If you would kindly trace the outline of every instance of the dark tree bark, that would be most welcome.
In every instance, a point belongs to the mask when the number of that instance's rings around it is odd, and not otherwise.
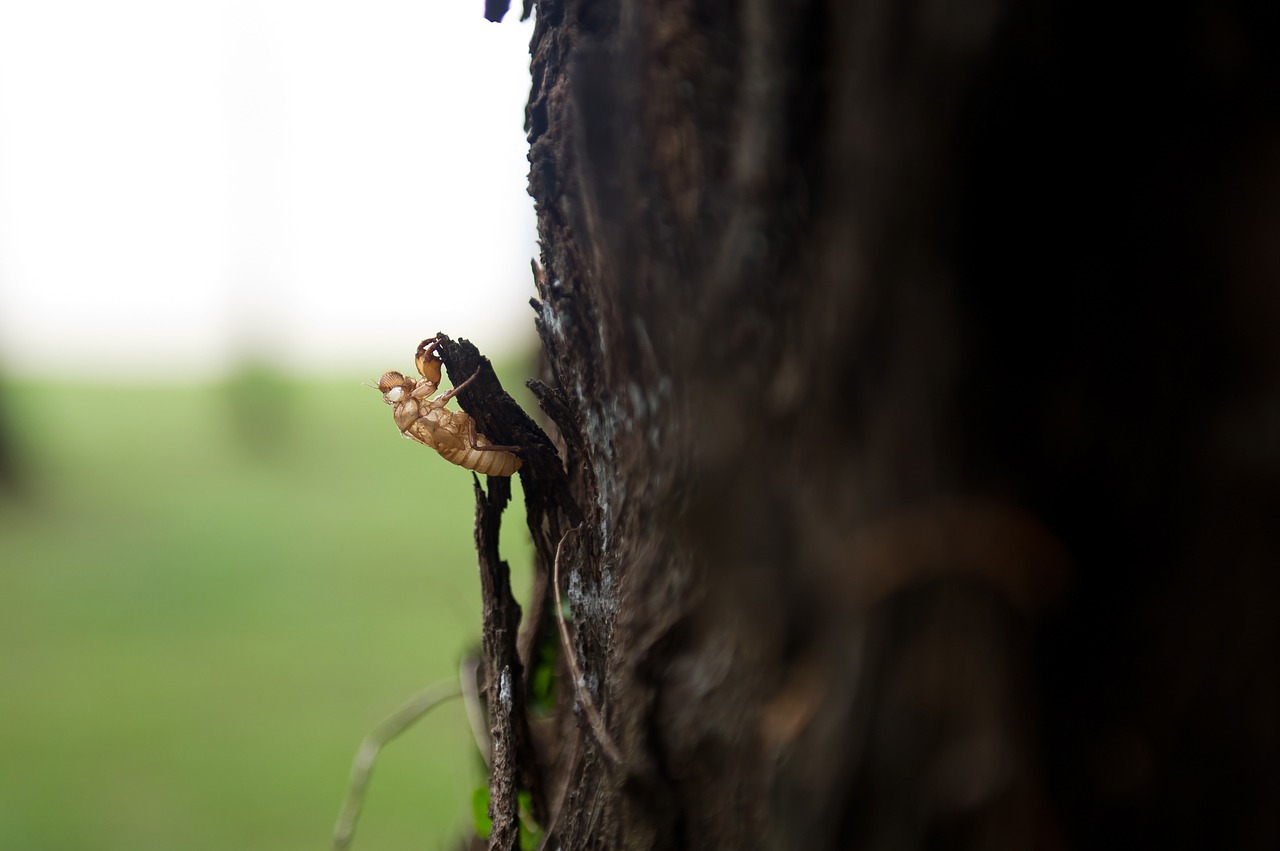
[[[563,462],[522,469],[542,576],[521,653],[554,636],[549,575],[558,542],[581,688],[562,678],[556,717],[533,723],[525,772],[554,848],[1280,848],[1280,417],[1280,45],[1273,7],[1200,1],[1166,4],[1152,14],[1064,2],[600,2],[539,2],[527,128],[545,271],[534,306],[548,366],[540,396],[558,431]]]

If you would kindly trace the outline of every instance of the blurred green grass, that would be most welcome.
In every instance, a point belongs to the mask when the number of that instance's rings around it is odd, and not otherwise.
[[[456,675],[458,659],[479,640],[480,605],[474,549],[471,475],[399,435],[376,391],[352,381],[298,384],[250,369],[228,385],[6,384],[5,408],[20,466],[20,489],[0,499],[0,849],[324,849],[344,795],[351,758],[363,735],[420,687]],[[482,779],[461,706],[453,700],[383,750],[353,848],[447,848],[465,829],[471,790]],[[517,495],[504,523],[504,554],[517,570],[517,594],[526,588],[529,546]],[[519,387],[522,370],[500,370],[508,387]]]

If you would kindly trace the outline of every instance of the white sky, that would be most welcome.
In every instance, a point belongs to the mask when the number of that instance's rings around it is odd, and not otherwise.
[[[296,370],[376,375],[388,368],[409,368],[417,341],[438,330],[471,339],[490,354],[533,345],[530,260],[537,252],[532,202],[526,194],[527,150],[522,123],[529,86],[528,47],[532,22],[518,23],[519,2],[501,25],[485,21],[478,0],[0,0],[0,371],[28,375],[160,376],[218,374],[249,351]]]

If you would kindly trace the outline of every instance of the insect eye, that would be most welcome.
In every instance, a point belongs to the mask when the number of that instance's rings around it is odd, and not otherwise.
[[[402,387],[396,386],[387,391],[386,397],[390,402],[395,402],[400,400],[404,393],[404,389]]]

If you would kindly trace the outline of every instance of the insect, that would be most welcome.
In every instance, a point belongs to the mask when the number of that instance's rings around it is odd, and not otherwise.
[[[386,403],[392,406],[395,422],[403,435],[437,451],[441,456],[452,463],[482,474],[509,477],[520,468],[522,461],[516,454],[520,447],[492,445],[485,436],[477,433],[474,421],[464,412],[447,409],[446,405],[455,395],[475,381],[478,371],[461,384],[436,397],[441,377],[441,359],[434,353],[438,341],[433,338],[420,343],[415,359],[416,366],[422,378],[415,381],[396,371],[386,372],[377,383]]]

